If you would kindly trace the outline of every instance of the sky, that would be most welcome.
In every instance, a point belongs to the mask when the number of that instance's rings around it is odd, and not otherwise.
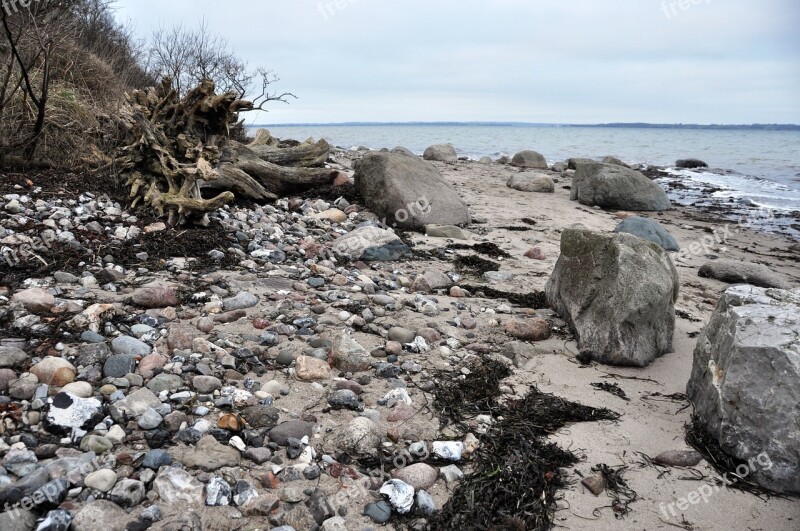
[[[361,122],[504,121],[550,123],[650,122],[661,123],[800,123],[800,0],[236,0],[118,0],[117,18],[130,24],[143,40],[160,26],[197,27],[204,18],[210,30],[225,37],[238,54],[252,66],[268,67],[280,77],[275,90],[297,94],[290,105],[275,103],[268,112],[250,116],[248,121],[265,124]]]

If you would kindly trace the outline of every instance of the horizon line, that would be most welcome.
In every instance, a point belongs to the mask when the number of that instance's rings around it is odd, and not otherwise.
[[[800,129],[800,124],[786,123],[711,123],[705,124],[695,123],[621,122],[587,123],[547,122],[503,121],[348,121],[346,122],[304,122],[282,123],[255,123],[247,125],[247,127],[288,127],[311,126],[357,126],[390,125],[398,126],[409,125],[453,125],[514,126],[565,127],[621,127],[625,126],[632,127],[640,126],[653,127],[699,127],[711,128],[716,127],[739,128],[769,127],[776,128],[795,128]]]

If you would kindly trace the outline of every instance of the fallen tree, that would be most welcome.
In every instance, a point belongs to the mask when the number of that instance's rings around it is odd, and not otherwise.
[[[111,119],[123,140],[112,160],[108,160],[105,169],[114,166],[124,176],[129,187],[133,206],[148,205],[172,226],[192,222],[202,224],[208,220],[206,214],[232,202],[237,197],[258,200],[275,199],[281,195],[331,183],[335,177],[335,171],[322,167],[330,154],[330,146],[323,140],[316,143],[307,142],[293,147],[282,148],[264,131],[250,145],[231,140],[231,131],[240,121],[240,112],[256,109],[252,101],[242,100],[234,91],[216,95],[213,81],[205,80],[181,98],[173,87],[170,78],[165,78],[160,86],[130,93],[119,115]],[[203,198],[202,190],[213,190],[216,196]]]

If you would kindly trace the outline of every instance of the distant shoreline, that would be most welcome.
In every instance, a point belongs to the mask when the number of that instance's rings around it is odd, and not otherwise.
[[[258,124],[246,125],[250,128],[267,127],[293,127],[324,126],[337,127],[402,126],[463,126],[486,127],[565,127],[588,128],[659,129],[712,130],[749,130],[772,131],[800,131],[800,125],[794,124],[680,124],[630,123],[573,124],[563,123],[502,122],[413,122],[348,122],[326,123],[297,123],[275,124]]]

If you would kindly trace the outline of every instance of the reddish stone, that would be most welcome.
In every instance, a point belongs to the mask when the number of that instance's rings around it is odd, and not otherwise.
[[[546,256],[542,249],[538,247],[534,247],[525,253],[525,257],[530,259],[539,260],[546,260]]]
[[[525,341],[540,341],[550,338],[550,332],[549,323],[544,319],[538,317],[529,319],[513,319],[505,323],[505,329],[506,333],[517,339]]]

